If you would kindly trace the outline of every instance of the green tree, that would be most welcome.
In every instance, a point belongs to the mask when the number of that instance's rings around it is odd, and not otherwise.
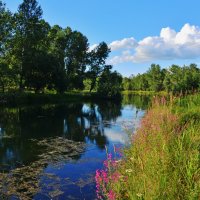
[[[68,39],[69,38],[72,31],[71,28],[68,27],[65,29],[57,25],[54,25],[49,32],[48,37],[48,39],[50,43],[49,53],[52,55],[52,59],[51,63],[52,67],[52,82],[50,88],[54,88],[57,92],[62,93],[67,89],[67,79],[65,61],[66,47]]]
[[[99,94],[105,97],[109,97],[111,98],[115,97],[119,97],[122,89],[122,76],[118,73],[116,71],[112,72],[111,71],[112,66],[108,65],[106,66],[105,66],[103,71],[101,75],[100,76],[98,83],[97,90],[98,94]]]
[[[132,90],[131,83],[131,79],[126,77],[124,77],[122,82],[123,86],[123,89],[126,90]]]
[[[1,59],[6,53],[7,47],[7,42],[10,37],[11,37],[12,23],[12,16],[10,12],[11,11],[6,10],[5,4],[0,0],[0,55]]]
[[[10,11],[6,10],[5,4],[1,1],[0,2],[0,87],[3,93],[5,91],[5,87],[8,87],[11,78],[10,74],[10,70],[8,64],[7,55],[9,51],[8,44],[8,42],[11,38],[12,34],[12,13],[11,15]]]
[[[73,31],[68,35],[65,51],[65,64],[67,76],[68,84],[68,89],[83,89],[84,87],[85,72],[87,64],[88,64],[88,54],[87,54],[89,47],[88,38],[81,33],[77,31]]]
[[[11,80],[10,77],[10,71],[8,67],[8,65],[5,59],[1,58],[0,59],[0,88],[3,93],[5,92],[6,87],[10,85],[11,84],[9,84]]]
[[[147,72],[148,81],[150,90],[155,91],[161,91],[163,89],[163,85],[164,75],[162,71],[160,66],[155,64],[152,64],[150,68]]]
[[[97,79],[102,72],[103,72],[105,67],[106,67],[106,60],[110,52],[110,50],[105,42],[102,42],[95,48],[90,52],[89,53],[89,69],[87,75],[87,76],[90,80],[91,81],[90,92],[94,89],[96,85]]]
[[[52,80],[53,64],[52,66],[53,60],[52,55],[49,51],[49,42],[48,37],[47,37],[50,30],[50,25],[46,22],[43,20],[40,21],[41,29],[41,33],[43,36],[40,41],[40,42],[32,55],[32,62],[26,73],[25,80],[25,85],[30,89],[34,89],[35,91],[36,92],[43,91],[45,87],[47,87],[51,84]]]
[[[37,61],[31,68],[27,74],[27,78],[28,80],[26,84],[28,88],[33,89],[34,89],[36,93],[41,92],[39,91],[44,91],[44,88],[47,87],[52,89],[51,84],[52,86],[53,78],[53,64],[54,60],[53,56],[46,51],[42,50],[35,52],[34,59],[38,60]]]
[[[35,59],[34,61],[35,55],[45,35],[43,33],[43,25],[41,22],[42,14],[42,10],[40,6],[38,6],[38,4],[36,0],[24,0],[22,4],[19,5],[18,12],[14,15],[15,19],[15,30],[14,37],[12,41],[12,53],[11,53],[14,58],[11,59],[16,61],[12,64],[14,64],[19,78],[19,86],[20,90],[24,89],[25,85],[28,81],[27,76],[30,77],[29,72],[33,66],[33,62],[34,63],[38,62]]]
[[[184,71],[180,66],[176,65],[172,65],[167,71],[165,76],[164,83],[163,81],[165,90],[173,92],[173,93],[177,93],[183,91],[185,87],[185,84],[183,79],[184,75]]]
[[[146,73],[142,74],[140,74],[136,76],[135,84],[137,85],[137,90],[141,90],[145,91],[149,90],[149,87],[148,74]]]
[[[135,76],[132,75],[129,79],[129,86],[130,90],[134,90],[136,91],[141,90],[145,91],[149,90],[148,76],[147,73],[143,73],[145,74],[138,74]]]
[[[198,89],[200,85],[200,70],[197,66],[196,64],[191,64],[188,66],[187,73],[187,90],[194,91]]]

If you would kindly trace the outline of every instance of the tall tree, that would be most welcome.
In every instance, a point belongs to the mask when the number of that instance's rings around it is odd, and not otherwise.
[[[113,72],[111,71],[112,67],[113,66],[107,65],[104,69],[99,78],[97,89],[98,94],[102,95],[102,96],[111,98],[115,97],[119,97],[121,92],[122,86],[122,76],[118,73],[115,71]]]
[[[15,15],[15,34],[14,38],[12,42],[13,46],[13,50],[12,54],[14,57],[15,63],[14,63],[16,68],[17,68],[19,79],[19,87],[22,91],[24,89],[26,81],[28,81],[27,76],[34,63],[38,61],[34,60],[35,56],[34,56],[44,36],[42,33],[43,33],[41,22],[42,14],[42,10],[37,1],[35,0],[24,0],[22,4],[19,6],[18,11]]]
[[[175,93],[177,93],[183,91],[185,86],[183,85],[185,85],[183,79],[184,73],[183,75],[183,70],[180,66],[176,65],[172,65],[172,67],[171,65],[167,71],[164,81],[164,86],[167,91],[171,91]]]
[[[52,74],[53,79],[52,80],[52,88],[56,89],[57,92],[62,93],[67,89],[67,79],[65,63],[66,46],[68,38],[69,38],[72,31],[69,27],[65,29],[57,25],[56,25],[52,27],[48,35],[48,39],[50,42],[50,46],[49,51],[52,56],[53,61],[52,62],[53,65],[52,68],[53,69]]]
[[[105,42],[103,42],[101,43],[89,53],[89,66],[88,77],[91,81],[90,93],[93,89],[94,89],[96,85],[97,79],[99,76],[103,71],[106,66],[106,60],[108,56],[111,51],[110,50]]]
[[[85,72],[88,61],[87,57],[87,53],[89,48],[88,38],[81,33],[77,31],[72,31],[67,40],[65,52],[65,58],[66,70],[68,82],[68,88],[71,89],[75,88],[76,89],[83,89],[84,87],[84,83],[83,83],[85,76]]]
[[[6,10],[5,4],[1,1],[0,2],[0,87],[4,93],[5,89],[5,87],[9,81],[9,71],[7,59],[8,49],[8,41],[10,40],[12,31],[12,16],[10,12],[11,11]]]
[[[6,51],[6,46],[7,42],[11,35],[12,26],[11,19],[12,15],[11,15],[10,11],[6,10],[5,4],[0,0],[0,57],[3,57],[5,55]]]
[[[42,91],[45,87],[49,87],[52,81],[53,61],[52,55],[49,51],[49,44],[48,35],[51,28],[49,24],[43,20],[41,20],[40,23],[41,27],[40,29],[40,33],[42,36],[40,39],[40,43],[38,43],[36,48],[33,50],[30,65],[27,69],[25,76],[25,84],[28,88],[33,89],[37,92]]]
[[[163,88],[163,84],[164,76],[163,74],[160,66],[155,64],[152,64],[150,68],[147,73],[148,79],[150,90],[155,91],[161,91]]]
[[[190,64],[187,71],[189,72],[188,74],[187,85],[189,86],[188,90],[194,90],[194,91],[198,89],[200,85],[200,70],[197,66],[196,64]]]

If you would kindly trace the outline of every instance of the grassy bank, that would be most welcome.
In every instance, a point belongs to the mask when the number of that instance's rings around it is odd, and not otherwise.
[[[75,102],[86,101],[84,102],[90,101],[107,100],[112,98],[110,98],[104,97],[97,94],[96,92],[90,93],[86,91],[82,92],[78,91],[73,91],[71,92],[67,92],[63,94],[47,93],[41,94],[43,93],[38,94],[27,92],[22,92],[24,93],[19,92],[5,93],[0,93],[0,106],[18,106],[25,105],[44,104],[59,104],[71,102]]]
[[[37,94],[25,92],[24,93],[16,92],[14,93],[10,93],[0,94],[0,105],[3,106],[18,106],[22,105],[39,104],[58,103],[63,103],[71,101],[86,100],[89,98],[92,98],[92,95],[79,93],[80,94],[76,93],[56,94]]]
[[[148,95],[152,96],[150,95],[154,96],[152,95],[156,96],[154,95],[159,96],[166,96],[169,94],[165,91],[156,92],[154,91],[144,91],[140,90],[136,91],[129,90],[126,90],[122,91],[122,94],[127,94],[125,95],[129,94],[142,95],[147,95],[150,96]]]
[[[83,91],[74,91],[66,92],[63,94],[58,94],[54,92],[56,91],[48,91],[44,93],[36,93],[25,91],[27,92],[21,92],[17,91],[13,92],[0,93],[0,106],[14,106],[41,104],[55,104],[71,102],[87,101],[110,100],[119,101],[121,97],[108,97],[102,96],[95,92],[90,93],[89,91],[85,90]],[[165,92],[158,92],[158,93],[150,91],[122,91],[122,95],[133,95],[148,96],[148,97],[157,95],[160,96],[165,96],[168,94]]]
[[[152,106],[147,112],[141,123],[141,125],[132,138],[132,143],[130,147],[124,150],[122,160],[118,160],[112,159],[110,154],[103,170],[96,172],[97,194],[99,199],[108,199],[112,200],[117,199],[135,200],[139,199],[150,200],[170,200],[174,199],[179,200],[196,200],[200,199],[200,113],[200,94],[197,95],[189,96],[175,99],[173,98],[168,102],[166,102],[165,98],[155,99]]]

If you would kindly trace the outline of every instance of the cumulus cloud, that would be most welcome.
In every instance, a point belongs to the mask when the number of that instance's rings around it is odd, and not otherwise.
[[[111,49],[112,50],[127,49],[131,49],[136,47],[137,45],[137,41],[132,37],[130,38],[125,38],[121,40],[113,41],[113,42],[109,44],[109,46]]]
[[[117,64],[127,62],[134,62],[134,54],[129,50],[125,50],[123,51],[122,51],[121,55],[112,57],[113,58],[109,59],[108,64],[114,65]]]
[[[137,42],[134,38],[126,38],[120,41],[114,41],[109,45],[113,51],[117,50],[122,49],[121,54],[110,59],[109,62],[111,64],[117,64],[125,62],[142,62],[160,60],[186,59],[200,58],[200,27],[188,24],[185,24],[178,33],[169,27],[161,29],[159,36],[147,37]]]
[[[107,46],[113,51],[124,49],[132,49],[136,47],[137,47],[138,44],[136,40],[132,37],[130,38],[125,38],[121,40],[118,40],[114,41]],[[89,47],[89,51],[93,50],[94,49],[98,46],[98,44],[94,44]]]

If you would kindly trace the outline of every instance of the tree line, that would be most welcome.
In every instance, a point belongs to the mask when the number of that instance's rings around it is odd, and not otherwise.
[[[159,64],[152,64],[148,71],[142,74],[138,74],[138,75],[123,79],[123,86],[124,90],[129,90],[140,91],[138,90],[147,91],[156,91],[154,92],[165,91],[175,93],[185,93],[189,92],[198,91],[200,88],[200,70],[197,66],[196,64],[191,64],[187,67],[186,65],[182,67],[177,65],[171,65],[170,67],[162,69]]]
[[[87,37],[80,32],[72,29],[69,27],[63,28],[58,25],[52,26],[42,18],[43,11],[36,0],[25,0],[20,4],[16,13],[12,13],[7,9],[5,4],[0,0],[0,90],[3,92],[10,90],[18,90],[22,91],[27,90],[32,90],[36,92],[44,92],[45,89],[54,90],[60,93],[74,89],[83,90],[87,86],[90,91],[96,90],[101,94],[111,96],[118,94],[121,88],[122,76],[115,71],[112,71],[112,66],[106,64],[106,60],[109,56],[110,50],[108,46],[105,42],[101,42],[97,47],[91,50],[89,48],[89,43]]]

